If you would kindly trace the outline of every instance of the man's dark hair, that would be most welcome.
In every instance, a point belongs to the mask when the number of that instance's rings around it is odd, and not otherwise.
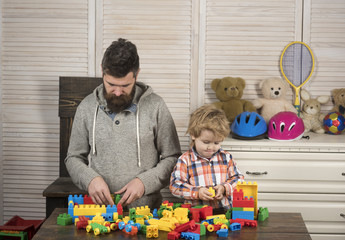
[[[119,78],[125,77],[129,72],[133,72],[135,78],[139,68],[139,57],[137,51],[137,49],[135,45],[129,41],[125,39],[120,38],[116,41],[113,41],[111,45],[107,48],[104,54],[102,61],[102,65],[103,75],[107,74],[108,75]]]

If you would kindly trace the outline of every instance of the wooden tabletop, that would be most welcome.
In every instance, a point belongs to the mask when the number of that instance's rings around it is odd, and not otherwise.
[[[302,217],[300,213],[269,213],[269,218],[262,222],[258,222],[257,228],[244,227],[241,231],[229,232],[229,238],[234,239],[251,240],[255,239],[256,240],[274,240],[278,239],[285,240],[312,240],[307,230]],[[126,234],[121,231],[116,231],[100,236],[96,236],[92,233],[87,233],[85,229],[78,230],[74,225],[64,226],[57,225],[57,216],[62,213],[67,213],[67,208],[56,208],[48,219],[43,224],[32,240],[55,240],[59,239],[63,240],[68,239],[94,239],[98,238],[107,239],[146,239],[146,235],[139,234],[133,237]],[[203,236],[199,239],[216,239],[218,238],[216,233],[207,233],[206,236]],[[155,239],[167,239],[167,232],[159,231],[159,237]]]

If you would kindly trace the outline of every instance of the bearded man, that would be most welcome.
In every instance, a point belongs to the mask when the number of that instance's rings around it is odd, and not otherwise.
[[[140,70],[139,65],[139,59],[136,46],[129,41],[120,38],[109,46],[105,52],[102,61],[102,66],[103,83],[99,86],[81,102],[77,109],[73,124],[67,156],[65,162],[68,171],[74,183],[80,188],[88,191],[94,203],[98,204],[113,205],[114,203],[110,193],[122,194],[120,202],[123,206],[128,205],[129,208],[147,205],[151,208],[159,207],[162,200],[160,190],[168,185],[171,173],[181,152],[179,141],[175,125],[171,115],[165,103],[161,97],[154,93],[151,87],[141,82],[137,81]]]

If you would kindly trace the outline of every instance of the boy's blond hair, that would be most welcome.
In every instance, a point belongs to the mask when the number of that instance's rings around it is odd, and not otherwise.
[[[202,130],[209,130],[213,132],[216,137],[224,139],[230,134],[230,129],[229,122],[223,110],[219,109],[212,105],[208,104],[200,107],[191,114],[188,127],[186,133],[197,138],[201,135]],[[190,146],[194,146],[194,141],[192,141]]]

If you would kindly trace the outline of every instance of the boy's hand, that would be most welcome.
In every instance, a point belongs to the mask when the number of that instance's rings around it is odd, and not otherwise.
[[[225,191],[225,187],[222,185],[216,185],[214,188],[216,192],[215,199],[220,200],[223,198]]]
[[[200,190],[198,192],[199,196],[199,200],[200,199],[204,201],[211,201],[215,199],[212,197],[212,193],[209,192],[207,188],[203,187],[202,187],[198,189]]]

